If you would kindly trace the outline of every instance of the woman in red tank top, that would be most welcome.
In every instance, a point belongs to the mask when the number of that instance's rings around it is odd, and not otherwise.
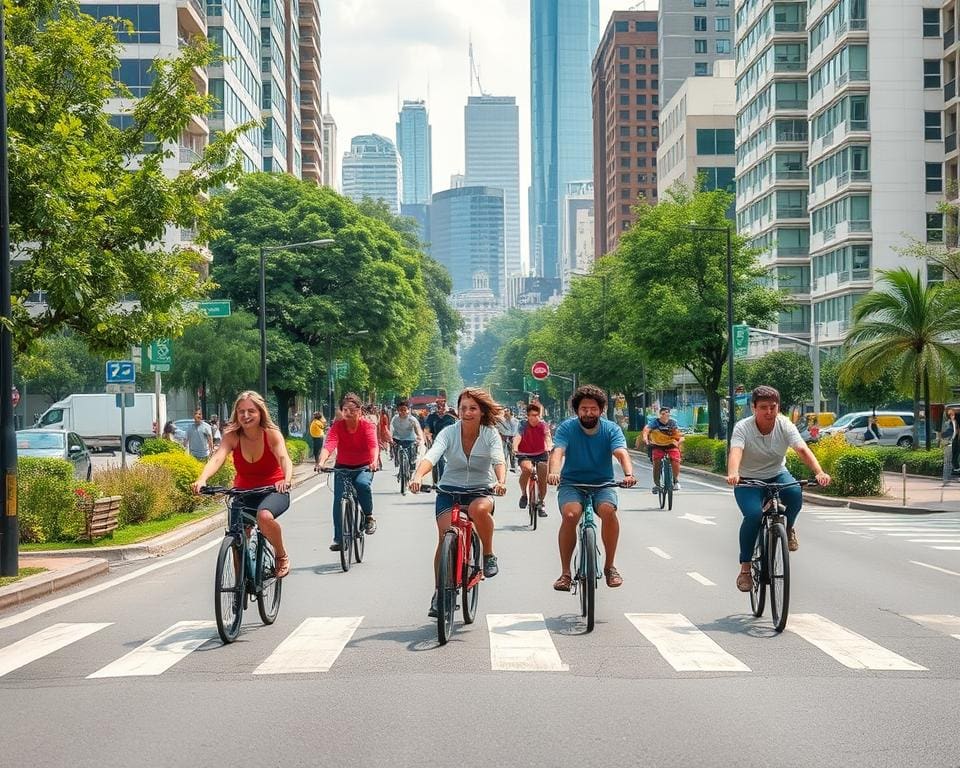
[[[270,417],[262,396],[252,391],[245,391],[238,396],[228,425],[224,428],[220,445],[209,459],[193,487],[195,494],[222,465],[228,454],[232,454],[236,472],[234,488],[249,489],[273,485],[275,491],[263,495],[256,503],[258,509],[257,522],[263,534],[273,546],[277,557],[277,579],[289,574],[290,562],[283,543],[282,530],[276,518],[289,507],[289,491],[293,469],[282,434]]]

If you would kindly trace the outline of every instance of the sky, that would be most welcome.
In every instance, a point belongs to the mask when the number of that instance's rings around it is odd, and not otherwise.
[[[527,251],[526,191],[530,181],[529,0],[320,0],[322,19],[322,87],[338,126],[338,156],[349,149],[351,136],[376,132],[396,141],[396,123],[402,99],[426,99],[432,127],[433,192],[448,189],[451,174],[464,171],[463,112],[470,90],[468,47],[471,40],[483,90],[491,95],[516,97],[520,110],[520,157],[522,248]],[[637,0],[600,0],[600,36],[613,10],[632,8]]]

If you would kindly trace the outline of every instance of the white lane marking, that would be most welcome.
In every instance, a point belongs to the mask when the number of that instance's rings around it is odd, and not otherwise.
[[[926,668],[899,655],[850,630],[843,627],[818,614],[792,614],[787,624],[787,630],[791,631],[832,657],[848,668],[891,671],[926,671]]]
[[[695,523],[703,525],[709,525],[713,526],[717,524],[711,519],[716,516],[704,516],[687,513],[681,516],[678,516],[678,519],[685,520],[689,520]]]
[[[934,532],[938,529],[932,529],[928,527],[906,527],[886,528],[872,527],[867,530],[890,534],[897,533],[909,533],[913,534],[920,533],[927,533]],[[948,532],[959,529],[942,529]]]
[[[948,536],[955,539],[960,538],[960,533],[956,534],[950,533],[942,533],[935,531],[924,531],[924,536]],[[893,533],[889,533],[886,535],[893,537],[904,537],[917,536],[917,533],[910,533],[897,532]]]
[[[208,621],[183,621],[175,624],[128,653],[88,676],[88,678],[104,678],[160,675],[195,650],[216,636],[215,623]]]
[[[728,653],[681,614],[627,613],[626,617],[656,648],[663,658],[677,671],[702,671],[749,672],[750,670],[743,662]]]
[[[303,493],[291,501],[291,504],[294,504],[306,497],[327,486],[327,478],[325,476],[318,484],[309,490]]]
[[[871,534],[859,531],[836,530],[830,532],[833,533],[848,535],[863,537],[870,539],[875,537]]]
[[[165,559],[110,580],[101,584],[46,602],[22,612],[0,620],[0,629],[4,629],[55,609],[151,573],[194,557],[220,544],[221,536],[183,555],[170,559]]]
[[[543,614],[486,614],[490,647],[491,668],[496,671],[568,671],[569,667],[562,662],[545,624]]]
[[[697,572],[687,572],[688,576],[699,583],[705,586],[716,586],[716,584],[709,579]]]
[[[960,546],[933,546],[932,548],[936,550],[947,551],[960,551]]]
[[[909,615],[906,617],[937,631],[940,631],[956,639],[960,639],[960,616],[943,614],[929,614],[925,615]]]
[[[657,556],[663,559],[668,560],[672,559],[672,557],[661,549],[657,547],[648,547],[648,550]]]
[[[304,620],[253,672],[258,675],[328,672],[365,617],[359,617],[311,617]]]
[[[933,565],[917,561],[910,560],[909,562],[913,564],[946,574],[960,577],[960,573],[943,568]]]
[[[0,649],[0,677],[84,638],[111,625],[112,621],[107,623],[60,623],[52,625],[10,645]]]
[[[925,538],[906,539],[910,543],[940,544],[960,543],[960,539],[956,537],[950,538],[933,538],[923,537]]]

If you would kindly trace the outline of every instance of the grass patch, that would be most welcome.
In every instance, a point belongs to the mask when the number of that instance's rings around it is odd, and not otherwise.
[[[222,505],[213,505],[194,513],[179,513],[163,519],[153,520],[138,524],[125,526],[115,531],[112,537],[106,537],[96,540],[92,545],[88,542],[64,542],[22,543],[19,551],[30,552],[64,549],[77,549],[119,546],[133,544],[171,531],[185,524],[209,517],[222,511]]]
[[[21,579],[46,571],[48,569],[37,567],[26,567],[24,568],[20,568],[17,576],[0,577],[0,587],[3,587],[13,583]]]

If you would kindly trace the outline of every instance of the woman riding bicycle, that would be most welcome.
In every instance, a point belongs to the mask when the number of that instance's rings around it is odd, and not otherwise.
[[[553,446],[550,429],[541,419],[542,406],[536,402],[531,402],[526,409],[528,419],[520,424],[518,433],[513,439],[513,448],[518,458],[521,471],[520,482],[521,495],[519,505],[521,509],[526,508],[528,502],[527,485],[532,474],[536,473],[539,493],[539,508],[536,513],[541,517],[546,517],[545,503],[547,487],[547,462]]]
[[[257,523],[262,533],[274,548],[276,555],[276,578],[284,578],[290,571],[290,561],[284,546],[281,527],[276,520],[289,506],[289,491],[293,470],[282,433],[271,419],[262,396],[254,391],[245,391],[238,396],[229,422],[223,430],[221,443],[207,462],[196,481],[191,486],[196,494],[221,467],[227,455],[232,453],[236,474],[233,487],[240,489],[250,489],[273,485],[276,491],[246,498],[245,505],[257,509]]]
[[[371,487],[373,475],[377,468],[379,459],[376,419],[371,421],[361,416],[362,403],[358,395],[348,392],[340,400],[341,417],[329,429],[319,460],[321,466],[325,464],[332,453],[337,452],[335,469],[351,470],[356,473],[353,482],[365,521],[365,531],[369,536],[376,532],[376,521],[373,515],[373,501]],[[342,543],[341,518],[341,502],[343,491],[343,475],[337,472],[334,479],[334,489],[332,513],[334,528],[334,539],[329,548],[333,551],[340,551]]]
[[[792,483],[796,480],[787,469],[785,458],[788,448],[792,448],[813,473],[819,486],[827,486],[832,479],[821,468],[817,459],[800,435],[795,425],[786,417],[779,414],[780,394],[775,388],[763,385],[754,389],[751,394],[751,405],[754,415],[737,422],[733,429],[728,460],[727,482],[734,487],[735,498],[743,516],[739,534],[740,544],[740,570],[736,583],[740,591],[749,592],[752,584],[751,563],[753,548],[761,524],[764,489],[755,487],[736,487],[741,478],[761,480],[768,483]],[[794,526],[802,505],[802,489],[795,485],[782,489],[780,497],[786,507],[788,546],[790,551],[798,550],[798,537]]]
[[[468,387],[458,397],[459,422],[435,435],[433,444],[417,467],[409,486],[414,493],[419,491],[424,477],[429,475],[434,465],[442,458],[447,462],[443,477],[443,488],[456,492],[464,489],[492,486],[495,495],[500,496],[506,494],[505,477],[505,463],[500,436],[494,425],[500,408],[485,390]],[[484,577],[491,578],[498,573],[497,558],[493,551],[494,513],[494,499],[482,492],[464,497],[463,504],[476,529],[482,543]],[[440,553],[440,543],[451,524],[451,511],[454,505],[454,497],[437,488],[435,511],[438,539],[434,562],[435,579]],[[429,615],[436,616],[437,593],[435,589]]]

